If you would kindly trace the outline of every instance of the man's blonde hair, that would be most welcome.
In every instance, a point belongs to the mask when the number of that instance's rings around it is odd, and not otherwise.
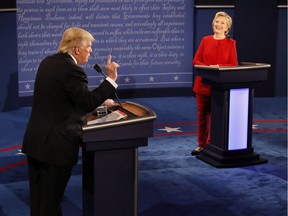
[[[94,42],[95,40],[93,36],[87,31],[81,28],[70,28],[64,31],[64,32],[58,48],[58,52],[66,53],[71,54],[73,48],[77,46],[80,47],[84,46],[87,42]]]
[[[232,18],[225,12],[221,11],[216,13],[214,18],[212,22],[212,27],[213,29],[213,24],[216,19],[221,16],[226,18],[227,20],[227,25],[228,29],[225,33],[225,35],[229,35],[228,34],[231,29],[232,25]]]

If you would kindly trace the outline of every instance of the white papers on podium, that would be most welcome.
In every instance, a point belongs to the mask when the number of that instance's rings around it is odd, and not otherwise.
[[[119,110],[115,110],[117,111],[114,111],[104,116],[87,122],[87,125],[102,123],[106,122],[119,120],[127,117],[127,114]]]

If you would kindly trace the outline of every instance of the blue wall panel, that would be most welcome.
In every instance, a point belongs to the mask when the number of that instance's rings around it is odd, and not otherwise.
[[[2,44],[1,48],[0,57],[0,78],[1,82],[0,89],[0,110],[4,111],[16,108],[18,107],[18,73],[17,54],[16,19],[16,12],[0,12],[0,27],[1,31],[0,38]]]

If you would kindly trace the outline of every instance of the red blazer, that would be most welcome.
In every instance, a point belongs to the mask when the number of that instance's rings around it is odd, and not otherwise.
[[[79,146],[82,141],[82,125],[84,121],[86,113],[93,111],[96,107],[102,104],[105,100],[113,95],[116,90],[111,83],[105,80],[95,89],[91,91],[87,87],[88,82],[87,77],[82,67],[78,66],[68,54],[58,53],[47,57],[40,63],[37,73],[35,83],[32,110],[31,115],[26,130],[23,141],[22,152],[33,158],[43,162],[61,166],[72,166],[76,164],[78,160],[78,156]]]
[[[230,66],[234,66],[238,65],[237,57],[236,42],[234,39],[227,38],[220,40],[214,40],[213,35],[209,35],[202,38],[200,45],[194,57],[193,61],[193,65],[207,65],[207,66],[211,65]],[[194,92],[208,96],[210,96],[211,92],[211,86],[206,84],[202,84],[202,79],[200,76],[196,76],[193,89]]]

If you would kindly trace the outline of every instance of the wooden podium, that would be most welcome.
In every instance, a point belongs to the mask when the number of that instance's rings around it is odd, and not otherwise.
[[[211,100],[211,142],[201,154],[196,156],[197,158],[214,166],[219,168],[224,167],[235,167],[265,163],[268,160],[261,158],[259,154],[254,153],[252,146],[252,128],[253,112],[254,90],[255,86],[267,79],[269,64],[247,63],[242,63],[238,66],[232,67],[223,67],[195,66],[196,74],[202,77],[202,82],[212,85]]]
[[[151,109],[135,103],[129,102],[122,103],[123,111],[129,116],[125,119],[92,125],[87,125],[83,126],[83,159],[83,216],[137,216],[137,186],[138,182],[137,178],[138,172],[138,147],[148,146],[148,137],[153,137],[153,121],[157,118],[155,113]]]

